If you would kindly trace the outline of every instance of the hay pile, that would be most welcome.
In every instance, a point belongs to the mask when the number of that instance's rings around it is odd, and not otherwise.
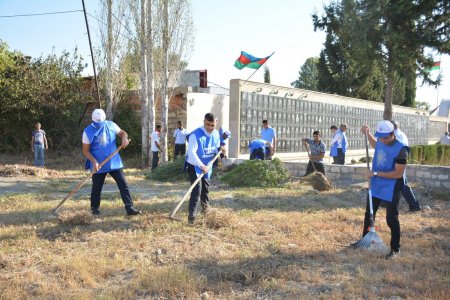
[[[204,215],[198,219],[198,222],[204,225],[209,228],[216,229],[227,227],[237,227],[238,219],[235,213],[230,209],[223,209],[219,210],[210,208]]]
[[[13,165],[0,165],[0,176],[7,177],[33,176],[46,178],[49,177],[62,177],[63,175],[61,172],[54,170],[19,164]]]
[[[159,164],[157,168],[152,170],[148,173],[145,174],[145,178],[148,179],[164,182],[174,182],[188,180],[187,172],[184,172],[184,168],[186,156],[178,156],[174,161],[170,161],[162,164]]]
[[[94,218],[92,214],[87,211],[65,211],[58,214],[58,219],[61,224],[70,225],[85,225],[92,224],[94,220]]]
[[[332,189],[332,183],[326,176],[319,172],[313,172],[313,173],[303,178],[304,181],[309,182],[312,184],[313,188],[319,191],[327,191]]]
[[[287,169],[283,167],[282,163],[277,157],[271,161],[252,160],[246,161],[231,169],[232,170],[224,174],[220,179],[222,181],[233,187],[278,187],[288,182],[290,175]]]

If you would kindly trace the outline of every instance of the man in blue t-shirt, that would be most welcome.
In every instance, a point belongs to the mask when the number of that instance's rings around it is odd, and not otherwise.
[[[48,144],[45,131],[41,129],[41,125],[38,121],[35,125],[35,131],[32,132],[31,149],[33,153],[34,151],[34,162],[35,166],[40,167],[44,167],[45,163],[45,150],[48,150]]]
[[[263,120],[262,125],[264,126],[261,130],[261,139],[269,142],[272,146],[273,147],[267,146],[265,148],[265,159],[267,160],[271,160],[276,150],[276,133],[274,129],[269,125],[268,120]]]

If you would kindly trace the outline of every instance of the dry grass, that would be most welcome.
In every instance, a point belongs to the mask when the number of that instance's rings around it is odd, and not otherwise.
[[[9,165],[4,165],[0,164],[0,176],[9,177],[33,176],[44,178],[48,178],[53,177],[57,178],[62,176],[62,173],[58,171],[50,169],[42,168],[26,165],[19,164]]]
[[[402,254],[396,260],[387,261],[374,254],[346,249],[346,245],[360,238],[365,198],[364,185],[345,186],[319,193],[308,184],[296,181],[283,188],[269,188],[230,189],[222,185],[212,187],[211,197],[213,209],[193,226],[156,217],[162,214],[167,215],[175,206],[188,187],[188,183],[159,183],[143,180],[138,170],[127,170],[127,177],[133,193],[139,190],[136,206],[144,211],[143,215],[131,218],[126,216],[118,193],[109,194],[101,204],[102,215],[93,222],[87,221],[80,225],[75,224],[77,220],[83,219],[89,206],[88,194],[69,201],[62,207],[59,219],[51,214],[51,210],[62,198],[54,190],[55,182],[48,180],[48,188],[37,194],[0,195],[0,299],[206,299],[213,299],[448,299],[450,282],[450,238],[449,203],[447,198],[433,198],[420,189],[415,190],[423,205],[430,206],[429,210],[414,214],[406,213],[407,206],[402,199],[400,218],[402,229]],[[390,231],[385,223],[385,213],[382,209],[377,217],[380,235],[388,245]],[[83,177],[82,173],[64,172],[67,188]],[[187,222],[186,202],[178,214]]]

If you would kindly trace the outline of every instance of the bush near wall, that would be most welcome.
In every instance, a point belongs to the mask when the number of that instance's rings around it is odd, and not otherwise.
[[[450,166],[450,146],[448,145],[434,144],[436,145],[418,145],[410,147],[409,163],[413,164],[434,165],[446,166]]]

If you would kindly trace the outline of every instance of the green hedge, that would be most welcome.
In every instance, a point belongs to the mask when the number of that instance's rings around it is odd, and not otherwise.
[[[450,145],[445,145],[436,144],[434,145],[418,145],[410,147],[409,163],[414,164],[435,165],[446,166],[450,166]]]

